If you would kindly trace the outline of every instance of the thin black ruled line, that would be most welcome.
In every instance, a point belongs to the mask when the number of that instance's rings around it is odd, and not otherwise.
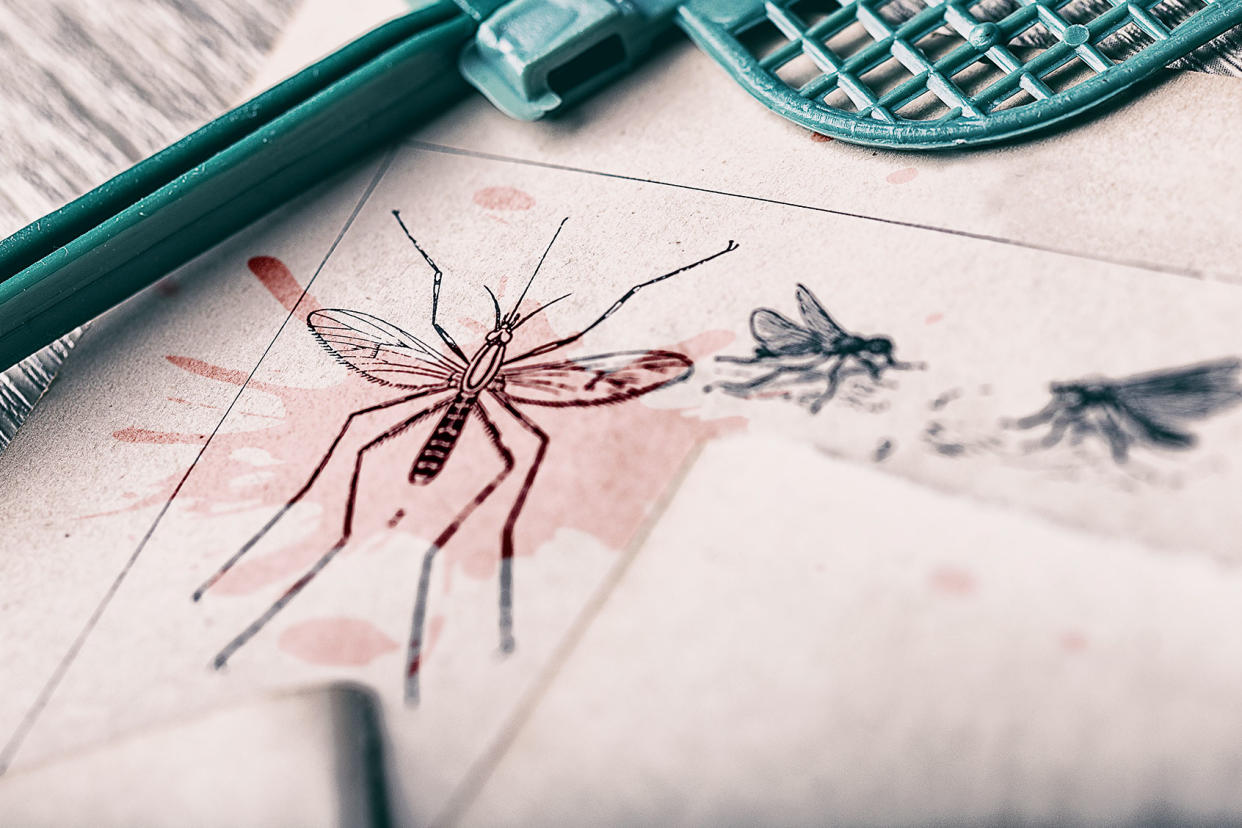
[[[170,508],[172,504],[257,371],[290,321],[388,170],[398,149],[394,147],[388,151],[349,217],[295,303],[286,316],[190,465],[180,479],[132,553],[112,582],[77,636],[0,752],[0,775],[4,774],[108,607]]]
[[[1208,274],[1196,269],[1109,256],[994,235],[837,209],[828,207],[720,189],[585,168],[524,158],[514,157],[415,140],[405,141],[405,146],[413,149],[558,171],[591,175],[609,179],[656,185],[677,189],[811,211],[829,215],[942,234],[1014,247],[1200,280],[1207,278]]]

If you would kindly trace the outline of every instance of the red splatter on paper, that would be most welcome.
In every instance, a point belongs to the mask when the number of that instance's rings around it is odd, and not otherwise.
[[[475,204],[488,210],[517,211],[530,210],[535,204],[534,198],[525,192],[512,187],[502,186],[482,188],[474,193],[473,200]]]
[[[745,427],[742,418],[704,420],[690,410],[656,408],[644,397],[616,405],[561,409],[523,405],[520,409],[552,437],[547,457],[516,528],[516,555],[529,557],[561,530],[578,530],[611,549],[621,550],[632,538],[685,461],[702,442]],[[302,486],[352,412],[404,395],[402,390],[370,383],[341,367],[335,384],[303,389],[258,378],[251,380],[233,412],[232,422],[216,434],[178,495],[177,508],[207,517],[232,512],[253,513],[256,530]],[[469,421],[449,463],[434,485],[414,487],[408,481],[410,467],[433,425],[434,418],[368,453],[361,477],[348,555],[384,534],[431,538],[444,527],[502,466],[498,455],[478,420]],[[299,577],[339,538],[357,449],[412,411],[399,408],[357,418],[292,519],[297,532],[268,535],[208,595],[245,594]],[[483,399],[516,461],[515,471],[441,552],[435,567],[444,589],[450,588],[454,572],[478,579],[496,578],[502,529],[538,444],[510,414]],[[303,291],[283,264],[266,256],[251,260],[251,271],[285,309],[292,306]],[[246,382],[246,372],[183,355],[169,355],[168,362],[203,381],[237,387]],[[671,348],[698,360],[709,356],[733,340],[732,332],[708,332]],[[202,443],[203,436],[163,433],[134,426],[113,435],[123,442]],[[307,655],[307,640],[355,641],[343,632],[292,632],[280,645],[309,660],[328,655]],[[238,415],[249,415],[253,394],[272,394],[284,414],[241,420],[256,427],[237,431]],[[181,476],[179,472],[119,508],[126,511],[164,502]],[[520,346],[528,347],[556,338],[545,316],[522,328]],[[206,547],[202,553],[215,565],[236,551],[235,541],[227,546]],[[309,294],[296,306],[299,319],[321,305]],[[310,336],[292,325],[285,336]],[[426,547],[420,542],[410,550],[421,557]],[[550,361],[572,355],[566,350],[549,356]],[[374,649],[374,639],[365,638],[364,653]],[[330,357],[324,353],[324,371],[333,370]],[[338,646],[333,659],[349,659]],[[460,342],[468,352],[478,342]],[[636,342],[635,347],[668,345]]]
[[[824,135],[818,132],[810,131],[810,140],[819,143],[823,143],[832,142],[834,139],[830,136]]]
[[[963,597],[973,594],[977,588],[976,580],[970,572],[956,567],[948,566],[941,566],[933,571],[929,577],[929,584],[934,590],[943,594],[959,597]]]
[[[287,310],[293,311],[301,298],[304,290],[283,262],[273,257],[261,256],[249,259],[248,267],[256,277]],[[319,305],[311,296],[307,296],[299,308],[302,320],[312,311],[319,309]]]
[[[1059,637],[1058,642],[1061,648],[1067,652],[1080,652],[1086,649],[1088,645],[1088,640],[1084,634],[1076,630],[1072,630],[1064,633]]]
[[[886,176],[887,183],[898,185],[907,183],[915,179],[918,174],[918,170],[913,167],[907,167],[895,171]]]
[[[928,315],[925,319],[925,324],[930,325],[940,322],[945,318],[943,313],[936,312]]]
[[[118,441],[130,443],[163,444],[199,444],[206,440],[206,434],[193,434],[162,432],[138,428],[126,428],[114,432],[112,436]]]
[[[398,649],[399,644],[368,621],[356,618],[337,617],[312,619],[291,625],[280,634],[277,644],[280,649],[305,662],[325,666],[362,666],[387,653]]]
[[[222,368],[191,357],[169,355],[166,358],[169,362],[188,372],[205,378],[238,386],[245,384],[248,374],[244,371]]]

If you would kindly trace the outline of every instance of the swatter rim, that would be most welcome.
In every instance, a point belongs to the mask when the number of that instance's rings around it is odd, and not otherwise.
[[[1154,44],[1078,85],[1047,98],[979,118],[963,116],[949,122],[916,122],[888,123],[869,117],[860,117],[804,97],[764,68],[739,45],[728,29],[692,7],[683,6],[678,13],[678,25],[704,51],[711,55],[746,91],[774,112],[812,131],[852,143],[881,148],[912,151],[968,147],[1001,142],[1038,131],[1078,115],[1105,102],[1236,25],[1242,22],[1242,0],[1216,0],[1180,25],[1174,36]]]

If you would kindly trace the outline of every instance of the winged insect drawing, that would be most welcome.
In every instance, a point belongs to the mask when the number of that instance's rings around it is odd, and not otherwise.
[[[1117,379],[1096,378],[1050,383],[1051,400],[1041,411],[1011,422],[1018,429],[1032,429],[1047,424],[1048,430],[1038,441],[1038,447],[1050,448],[1068,437],[1072,444],[1079,444],[1090,435],[1105,441],[1115,462],[1126,463],[1132,447],[1139,445],[1162,449],[1188,449],[1196,443],[1195,437],[1187,428],[1188,423],[1206,418],[1242,401],[1242,384],[1238,384],[1242,360],[1224,359]]]
[[[687,379],[693,371],[692,361],[682,353],[664,350],[626,351],[579,357],[532,361],[572,345],[604,322],[644,288],[686,272],[738,248],[735,243],[690,264],[635,285],[586,327],[572,334],[510,355],[514,334],[525,323],[567,294],[524,313],[522,303],[566,221],[562,220],[516,303],[504,314],[496,295],[486,287],[495,312],[491,330],[474,353],[464,351],[438,319],[442,272],[394,211],[398,224],[432,272],[431,322],[444,347],[434,347],[381,318],[361,311],[332,309],[314,311],[307,320],[311,333],[339,361],[371,382],[399,389],[399,396],[350,413],[301,489],[193,594],[196,601],[234,567],[311,488],[358,417],[402,405],[409,416],[370,439],[356,452],[340,538],[259,617],[222,649],[213,662],[219,669],[298,595],[350,541],[362,469],[372,449],[408,434],[421,422],[435,422],[422,444],[411,444],[408,485],[425,486],[435,481],[471,424],[482,431],[503,465],[499,473],[482,483],[476,494],[437,535],[424,556],[407,653],[405,687],[407,700],[417,701],[427,596],[434,558],[475,510],[491,497],[518,466],[495,414],[499,410],[537,441],[537,450],[509,507],[499,541],[501,565],[499,622],[501,651],[513,651],[512,566],[515,527],[553,439],[524,410],[527,406],[588,407],[622,403]]]
[[[717,389],[736,396],[753,397],[779,385],[823,382],[823,390],[806,399],[810,412],[816,413],[835,396],[842,379],[855,374],[865,374],[875,383],[881,382],[883,372],[889,369],[906,370],[923,368],[921,364],[896,360],[894,341],[886,336],[862,336],[847,331],[833,319],[806,285],[798,284],[795,294],[802,322],[796,322],[770,308],[756,309],[750,317],[750,329],[755,341],[754,355],[749,357],[719,356],[717,362],[756,367],[760,370],[748,379],[713,383],[707,390]]]

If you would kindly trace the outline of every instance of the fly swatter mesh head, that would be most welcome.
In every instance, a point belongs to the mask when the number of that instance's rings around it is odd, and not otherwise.
[[[714,55],[750,92],[779,113],[816,131],[855,142],[906,148],[940,147],[1000,140],[1037,129],[1090,108],[1242,21],[1242,0],[891,0],[771,0],[765,3],[691,3],[681,11],[680,25],[705,49]]]

